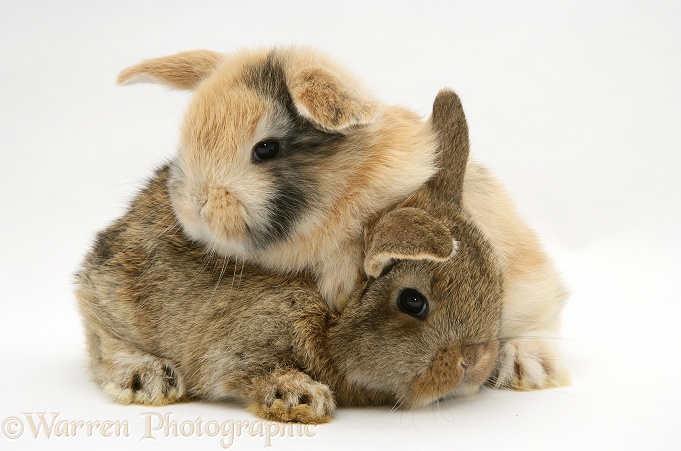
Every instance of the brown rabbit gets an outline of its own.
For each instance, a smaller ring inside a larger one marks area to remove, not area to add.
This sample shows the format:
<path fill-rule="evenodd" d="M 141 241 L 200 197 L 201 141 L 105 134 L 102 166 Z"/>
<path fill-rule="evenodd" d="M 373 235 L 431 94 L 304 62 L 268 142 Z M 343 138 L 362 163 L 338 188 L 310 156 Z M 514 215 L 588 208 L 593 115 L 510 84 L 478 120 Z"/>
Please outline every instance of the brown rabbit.
<path fill-rule="evenodd" d="M 334 312 L 318 294 L 311 275 L 304 273 L 296 277 L 271 273 L 248 262 L 227 259 L 207 251 L 182 234 L 171 204 L 172 168 L 161 168 L 133 202 L 128 213 L 100 234 L 77 276 L 77 295 L 86 330 L 90 368 L 96 381 L 116 400 L 126 403 L 163 404 L 187 398 L 244 400 L 259 416 L 279 421 L 326 422 L 337 403 L 344 405 L 394 404 L 420 407 L 444 396 L 473 394 L 487 380 L 495 366 L 502 306 L 503 280 L 494 251 L 460 205 L 468 148 L 465 118 L 457 95 L 443 90 L 435 100 L 431 124 L 439 138 L 442 170 L 403 204 L 376 217 L 367 228 L 365 268 L 370 275 L 352 295 L 342 313 Z"/>
<path fill-rule="evenodd" d="M 401 107 L 379 105 L 348 72 L 317 52 L 307 49 L 293 47 L 228 54 L 199 50 L 148 60 L 123 71 L 118 78 L 121 83 L 144 77 L 177 88 L 195 91 L 185 116 L 179 150 L 170 167 L 169 194 L 174 212 L 186 236 L 222 256 L 245 260 L 282 273 L 310 270 L 321 294 L 335 310 L 342 306 L 361 278 L 362 256 L 362 228 L 369 216 L 409 195 L 434 173 L 435 144 L 429 126 L 415 114 Z"/>

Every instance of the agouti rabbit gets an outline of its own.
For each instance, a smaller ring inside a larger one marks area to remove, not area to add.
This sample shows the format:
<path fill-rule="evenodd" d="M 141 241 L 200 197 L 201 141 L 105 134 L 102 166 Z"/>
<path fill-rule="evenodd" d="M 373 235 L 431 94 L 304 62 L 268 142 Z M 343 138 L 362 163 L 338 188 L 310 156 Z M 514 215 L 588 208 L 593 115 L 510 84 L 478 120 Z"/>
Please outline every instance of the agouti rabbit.
<path fill-rule="evenodd" d="M 420 407 L 444 396 L 473 394 L 488 379 L 495 365 L 502 308 L 503 278 L 495 252 L 460 205 L 468 148 L 466 121 L 457 95 L 443 90 L 435 100 L 431 122 L 438 139 L 441 171 L 402 205 L 379 214 L 367 227 L 365 267 L 370 277 L 359 285 L 340 314 L 331 309 L 318 293 L 310 274 L 279 275 L 240 260 L 235 261 L 208 252 L 183 234 L 174 215 L 168 185 L 173 169 L 162 167 L 133 202 L 127 214 L 99 234 L 77 277 L 77 295 L 86 331 L 90 367 L 95 379 L 109 395 L 124 403 L 164 404 L 187 398 L 244 400 L 261 417 L 281 421 L 326 422 L 336 403 L 343 405 L 393 404 Z"/>

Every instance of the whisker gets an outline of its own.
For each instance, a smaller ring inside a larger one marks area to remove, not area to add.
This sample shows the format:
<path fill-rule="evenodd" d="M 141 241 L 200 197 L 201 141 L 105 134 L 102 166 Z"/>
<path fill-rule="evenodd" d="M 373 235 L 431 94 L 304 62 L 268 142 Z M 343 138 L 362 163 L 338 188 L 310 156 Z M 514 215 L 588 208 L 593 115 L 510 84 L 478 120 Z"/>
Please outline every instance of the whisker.
<path fill-rule="evenodd" d="M 198 276 L 204 272 L 215 256 L 215 252 L 211 250 L 208 254 L 204 254 L 205 259 L 203 264 L 195 274 L 191 280 L 195 280 Z"/>
<path fill-rule="evenodd" d="M 238 258 L 236 258 L 234 262 L 234 270 L 230 288 L 228 298 L 228 300 L 231 300 L 232 292 L 233 292 L 234 284 L 237 272 Z"/>
<path fill-rule="evenodd" d="M 237 285 L 237 290 L 239 289 L 243 274 L 245 263 L 245 259 L 243 259 L 242 262 L 241 270 L 239 275 L 239 279 Z"/>
<path fill-rule="evenodd" d="M 399 409 L 404 401 L 406 395 L 401 395 L 396 401 L 392 408 L 391 407 L 391 412 L 393 412 Z"/>
<path fill-rule="evenodd" d="M 211 295 L 208 301 L 212 300 L 219 287 L 220 284 L 225 272 L 227 265 L 228 258 L 224 258 L 226 259 L 223 259 L 223 263 L 221 271 L 219 277 L 212 294 Z"/>

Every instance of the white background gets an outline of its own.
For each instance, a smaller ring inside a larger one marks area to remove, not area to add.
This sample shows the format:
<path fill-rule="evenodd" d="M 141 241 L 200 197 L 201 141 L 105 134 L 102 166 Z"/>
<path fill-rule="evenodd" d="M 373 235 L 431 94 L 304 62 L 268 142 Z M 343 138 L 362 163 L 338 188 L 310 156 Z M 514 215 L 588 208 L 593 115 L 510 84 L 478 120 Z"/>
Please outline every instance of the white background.
<path fill-rule="evenodd" d="M 221 449 L 219 437 L 167 437 L 163 430 L 144 440 L 144 412 L 169 413 L 175 421 L 254 421 L 239 405 L 191 403 L 160 408 L 115 405 L 98 390 L 85 371 L 82 331 L 72 292 L 72 276 L 96 232 L 118 216 L 151 170 L 173 154 L 187 94 L 151 85 L 114 86 L 118 71 L 143 59 L 195 48 L 235 51 L 245 47 L 294 43 L 316 45 L 352 69 L 383 101 L 404 104 L 427 116 L 435 93 L 445 85 L 458 90 L 468 115 L 474 158 L 490 166 L 509 188 L 525 217 L 539 232 L 573 292 L 564 314 L 564 359 L 574 379 L 570 387 L 527 393 L 485 390 L 480 395 L 416 411 L 381 409 L 338 409 L 334 422 L 311 430 L 315 437 L 272 438 L 273 449 L 374 448 L 410 449 L 424 445 L 434 449 L 671 449 L 681 444 L 681 392 L 677 378 L 681 372 L 679 253 L 681 118 L 681 3 L 670 1 L 469 2 L 451 1 L 191 1 L 59 1 L 1 0 L 0 5 L 0 401 L 0 449 L 141 449 L 146 447 Z M 130 436 L 33 437 L 25 413 L 57 412 L 61 421 L 128 421 Z M 243 433 L 233 447 L 265 448 L 265 439 Z M 9 439 L 14 415 L 24 422 L 25 432 L 18 440 Z"/>

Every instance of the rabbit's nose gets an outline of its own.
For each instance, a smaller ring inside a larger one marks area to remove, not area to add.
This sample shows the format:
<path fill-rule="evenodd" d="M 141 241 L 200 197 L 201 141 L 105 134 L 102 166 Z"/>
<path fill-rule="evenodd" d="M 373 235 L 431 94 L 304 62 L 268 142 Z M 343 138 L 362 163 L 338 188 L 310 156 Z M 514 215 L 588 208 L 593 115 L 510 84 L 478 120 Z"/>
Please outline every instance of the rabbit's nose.
<path fill-rule="evenodd" d="M 492 370 L 496 360 L 497 351 L 498 347 L 496 341 L 492 340 L 486 343 L 469 345 L 462 347 L 462 363 L 465 373 L 465 377 L 464 382 L 471 384 L 482 384 L 489 376 Z"/>
<path fill-rule="evenodd" d="M 452 344 L 453 345 L 444 346 L 435 352 L 426 370 L 421 373 L 411 382 L 412 404 L 419 405 L 424 405 L 452 391 L 460 384 L 464 377 L 464 371 L 467 364 L 464 360 L 459 346 Z"/>
<path fill-rule="evenodd" d="M 204 207 L 225 208 L 236 205 L 237 200 L 228 189 L 223 187 L 217 187 L 210 190 L 207 197 L 207 201 L 204 205 Z"/>
<path fill-rule="evenodd" d="M 227 234 L 231 236 L 245 233 L 247 228 L 245 222 L 241 209 L 241 205 L 235 196 L 226 187 L 214 187 L 208 192 L 207 201 L 201 209 L 200 214 L 203 219 L 218 237 Z"/>

